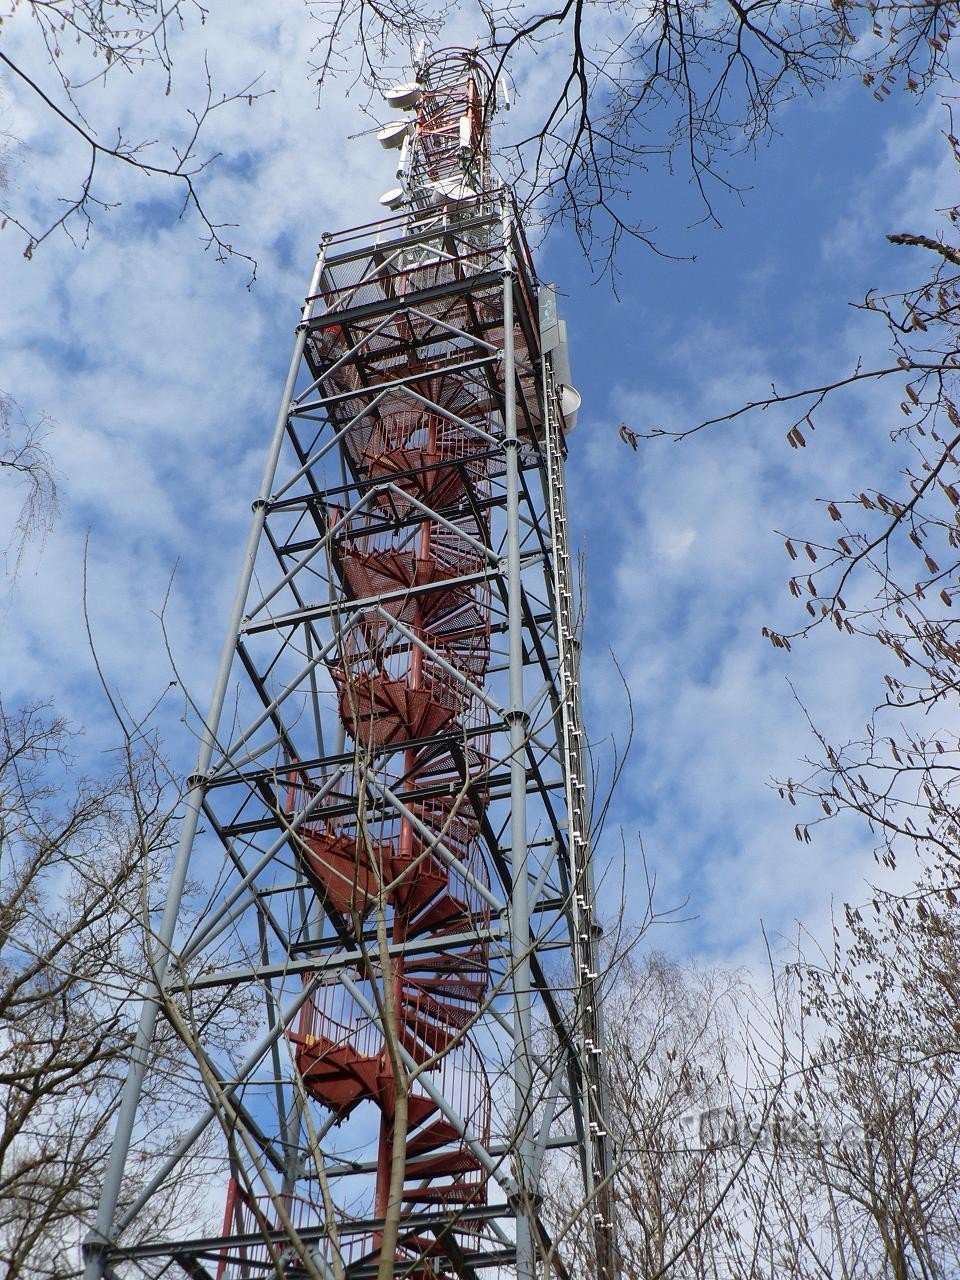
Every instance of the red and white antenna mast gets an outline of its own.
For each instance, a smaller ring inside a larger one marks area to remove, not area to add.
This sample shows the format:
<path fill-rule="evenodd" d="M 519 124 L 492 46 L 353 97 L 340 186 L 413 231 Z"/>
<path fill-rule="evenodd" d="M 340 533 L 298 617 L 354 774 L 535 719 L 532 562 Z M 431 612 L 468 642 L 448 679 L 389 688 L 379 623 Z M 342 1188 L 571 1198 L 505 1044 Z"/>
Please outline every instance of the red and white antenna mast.
<path fill-rule="evenodd" d="M 425 57 L 412 82 L 389 89 L 386 101 L 404 115 L 379 129 L 381 143 L 398 151 L 397 186 L 383 195 L 389 218 L 323 237 L 272 435 L 221 664 L 187 806 L 159 941 L 161 955 L 131 1063 L 97 1224 L 85 1246 L 89 1280 L 119 1274 L 125 1261 L 183 1271 L 194 1280 L 253 1280 L 259 1276 L 462 1278 L 511 1275 L 532 1280 L 547 1253 L 554 1276 L 568 1274 L 541 1218 L 539 1189 L 546 1151 L 566 1147 L 579 1158 L 599 1280 L 615 1280 L 610 1151 L 604 1120 L 596 922 L 563 462 L 579 399 L 569 384 L 565 334 L 552 287 L 538 283 L 510 191 L 491 180 L 490 125 L 496 86 L 476 50 L 446 49 Z M 158 1023 L 191 1007 L 196 1078 L 183 1084 L 184 1133 L 161 1166 L 131 1189 L 124 1172 Z M 222 1226 L 199 1217 L 168 1235 L 156 1225 L 165 1191 L 198 1170 L 223 1189 Z M 213 869 L 200 922 L 178 927 L 185 882 Z M 218 1011 L 239 1008 L 247 1021 L 226 1047 L 219 1034 Z"/>

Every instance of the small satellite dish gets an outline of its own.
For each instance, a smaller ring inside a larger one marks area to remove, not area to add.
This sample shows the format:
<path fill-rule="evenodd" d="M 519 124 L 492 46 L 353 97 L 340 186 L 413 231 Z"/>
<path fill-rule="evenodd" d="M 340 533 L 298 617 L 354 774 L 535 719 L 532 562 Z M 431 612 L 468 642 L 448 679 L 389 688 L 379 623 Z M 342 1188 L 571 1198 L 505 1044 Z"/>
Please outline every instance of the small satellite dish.
<path fill-rule="evenodd" d="M 406 197 L 403 188 L 398 186 L 385 191 L 379 198 L 379 203 L 392 211 L 399 209 L 405 201 Z"/>
<path fill-rule="evenodd" d="M 582 404 L 582 397 L 576 389 L 568 384 L 561 384 L 557 387 L 560 408 L 566 425 L 566 429 L 568 433 L 575 428 L 578 412 Z"/>
<path fill-rule="evenodd" d="M 410 121 L 403 119 L 388 122 L 378 130 L 377 138 L 384 149 L 395 149 L 401 146 L 410 131 Z"/>
<path fill-rule="evenodd" d="M 477 197 L 477 190 L 463 177 L 456 176 L 440 179 L 427 185 L 431 201 L 437 204 L 458 204 L 473 200 Z"/>
<path fill-rule="evenodd" d="M 414 109 L 419 103 L 422 93 L 422 86 L 414 82 L 409 82 L 392 86 L 384 92 L 383 97 L 391 109 L 404 110 Z"/>

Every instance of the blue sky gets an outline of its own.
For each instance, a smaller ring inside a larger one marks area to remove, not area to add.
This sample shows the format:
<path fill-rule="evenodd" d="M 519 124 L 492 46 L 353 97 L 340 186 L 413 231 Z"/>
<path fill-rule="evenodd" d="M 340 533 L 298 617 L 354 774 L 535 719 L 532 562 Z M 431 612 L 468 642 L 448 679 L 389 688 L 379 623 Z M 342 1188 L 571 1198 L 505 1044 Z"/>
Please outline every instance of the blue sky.
<path fill-rule="evenodd" d="M 634 454 L 617 438 L 617 426 L 685 428 L 765 391 L 840 373 L 883 350 L 881 326 L 846 305 L 872 287 L 893 288 L 921 268 L 883 239 L 887 231 L 937 231 L 934 209 L 947 203 L 949 167 L 936 105 L 896 95 L 881 106 L 857 83 L 788 107 L 772 145 L 730 167 L 745 196 L 717 199 L 722 229 L 704 224 L 684 176 L 638 175 L 632 199 L 665 249 L 697 260 L 675 262 L 625 244 L 616 298 L 563 233 L 540 248 L 538 264 L 564 291 L 575 379 L 585 402 L 568 463 L 572 528 L 586 555 L 588 594 L 585 663 L 587 724 L 598 744 L 625 715 L 611 650 L 628 678 L 636 716 L 635 745 L 600 856 L 612 901 L 623 825 L 629 898 L 636 902 L 639 834 L 666 906 L 687 898 L 689 923 L 658 931 L 657 946 L 736 964 L 761 955 L 761 926 L 788 938 L 799 919 L 822 931 L 834 900 L 859 897 L 875 869 L 864 831 L 829 823 L 808 847 L 794 842 L 795 812 L 777 799 L 769 778 L 799 773 L 812 744 L 788 678 L 816 720 L 841 736 L 859 732 L 876 692 L 877 661 L 869 646 L 823 633 L 785 657 L 760 636 L 763 624 L 788 629 L 799 615 L 785 588 L 790 566 L 778 531 L 822 533 L 827 519 L 815 500 L 866 486 L 896 466 L 885 437 L 897 390 L 866 386 L 828 409 L 804 451 L 786 444 L 787 420 L 772 413 L 680 443 L 648 442 Z M 258 285 L 248 292 L 243 263 L 219 265 L 201 248 L 197 223 L 177 219 L 178 195 L 159 181 L 105 170 L 104 196 L 123 205 L 99 217 L 84 251 L 56 236 L 26 262 L 21 233 L 9 227 L 0 236 L 5 305 L 0 312 L 0 384 L 33 416 L 46 412 L 56 424 L 48 441 L 61 475 L 62 513 L 44 545 L 34 545 L 0 615 L 4 702 L 50 698 L 85 731 L 82 750 L 92 770 L 114 737 L 82 633 L 83 540 L 89 532 L 89 607 L 105 668 L 132 710 L 149 708 L 171 680 L 157 613 L 176 569 L 165 620 L 180 672 L 201 704 L 209 690 L 298 310 L 321 232 L 377 217 L 377 195 L 390 184 L 389 161 L 369 139 L 345 140 L 365 126 L 357 95 L 331 94 L 318 114 L 306 63 L 312 31 L 298 5 L 268 18 L 249 0 L 213 4 L 210 23 L 180 37 L 175 93 L 167 100 L 156 80 L 116 78 L 92 98 L 93 119 L 127 121 L 144 136 L 162 136 L 200 89 L 204 48 L 221 83 L 236 87 L 263 71 L 270 97 L 214 115 L 207 145 L 225 154 L 203 185 L 214 215 L 240 224 L 231 237 L 260 262 Z M 11 161 L 12 199 L 23 209 L 47 207 L 85 160 L 68 135 L 9 84 L 0 103 L 0 128 L 22 140 Z M 156 719 L 176 768 L 188 771 L 193 747 L 172 689 Z M 3 34 L 46 85 L 50 75 L 16 21 Z M 521 75 L 514 124 L 532 107 Z"/>

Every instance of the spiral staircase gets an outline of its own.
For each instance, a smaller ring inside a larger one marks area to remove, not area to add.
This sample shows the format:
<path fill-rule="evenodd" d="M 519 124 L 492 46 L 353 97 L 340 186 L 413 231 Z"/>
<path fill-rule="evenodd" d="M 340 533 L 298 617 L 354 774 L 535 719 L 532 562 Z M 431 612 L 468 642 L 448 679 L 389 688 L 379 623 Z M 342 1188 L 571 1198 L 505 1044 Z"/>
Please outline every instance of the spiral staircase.
<path fill-rule="evenodd" d="M 474 940 L 488 923 L 487 872 L 479 841 L 480 821 L 462 773 L 442 741 L 468 741 L 466 756 L 474 780 L 485 768 L 484 708 L 477 697 L 490 659 L 490 604 L 485 581 L 478 581 L 486 530 L 475 515 L 463 512 L 465 488 L 476 494 L 486 479 L 475 441 L 466 429 L 437 414 L 394 410 L 356 428 L 345 443 L 358 477 L 374 486 L 389 478 L 393 503 L 406 497 L 431 514 L 400 536 L 381 531 L 366 534 L 364 519 L 335 527 L 336 564 L 349 618 L 332 672 L 343 728 L 369 763 L 384 748 L 403 763 L 399 793 L 407 814 L 386 827 L 348 818 L 324 820 L 322 805 L 300 830 L 296 846 L 300 866 L 327 910 L 338 914 L 344 931 L 368 937 L 379 915 L 397 952 L 385 967 L 372 942 L 370 963 L 356 978 L 382 1018 L 372 1019 L 338 981 L 318 986 L 290 1037 L 306 1091 L 340 1121 L 366 1102 L 381 1113 L 374 1208 L 377 1218 L 387 1213 L 390 1173 L 395 1145 L 403 1143 L 406 1163 L 400 1216 L 428 1205 L 458 1208 L 485 1200 L 484 1170 L 462 1133 L 408 1072 L 423 1072 L 462 1117 L 466 1131 L 486 1143 L 490 1127 L 490 1089 L 470 1031 L 490 988 L 488 945 Z M 415 1238 L 400 1250 L 421 1260 L 409 1274 L 416 1280 L 445 1276 L 442 1241 Z M 304 778 L 290 800 L 291 811 L 302 807 L 321 780 Z M 400 1073 L 382 1024 L 392 1014 L 395 1043 L 406 1057 Z M 365 1242 L 365 1262 L 377 1257 L 378 1235 Z M 433 940 L 438 946 L 405 951 L 402 944 Z M 403 1096 L 405 1119 L 398 1123 L 398 1098 Z"/>

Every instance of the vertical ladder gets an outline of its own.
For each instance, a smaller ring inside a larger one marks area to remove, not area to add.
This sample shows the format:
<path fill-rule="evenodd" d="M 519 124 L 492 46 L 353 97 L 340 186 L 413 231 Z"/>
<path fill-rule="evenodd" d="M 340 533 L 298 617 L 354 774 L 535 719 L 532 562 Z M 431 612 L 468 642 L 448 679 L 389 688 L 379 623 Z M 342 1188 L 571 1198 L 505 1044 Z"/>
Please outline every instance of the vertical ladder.
<path fill-rule="evenodd" d="M 545 440 L 547 464 L 548 505 L 553 555 L 553 587 L 556 607 L 562 755 L 566 790 L 568 847 L 576 1005 L 575 1028 L 582 1083 L 582 1104 L 588 1156 L 586 1186 L 591 1205 L 598 1280 L 614 1280 L 617 1274 L 612 1180 L 613 1170 L 612 1146 L 605 1124 L 606 1105 L 603 1060 L 603 1027 L 600 1013 L 599 940 L 603 933 L 595 912 L 590 821 L 590 800 L 584 766 L 585 744 L 581 708 L 579 673 L 580 641 L 576 622 L 563 468 L 565 451 L 558 394 L 549 354 L 544 359 Z"/>

